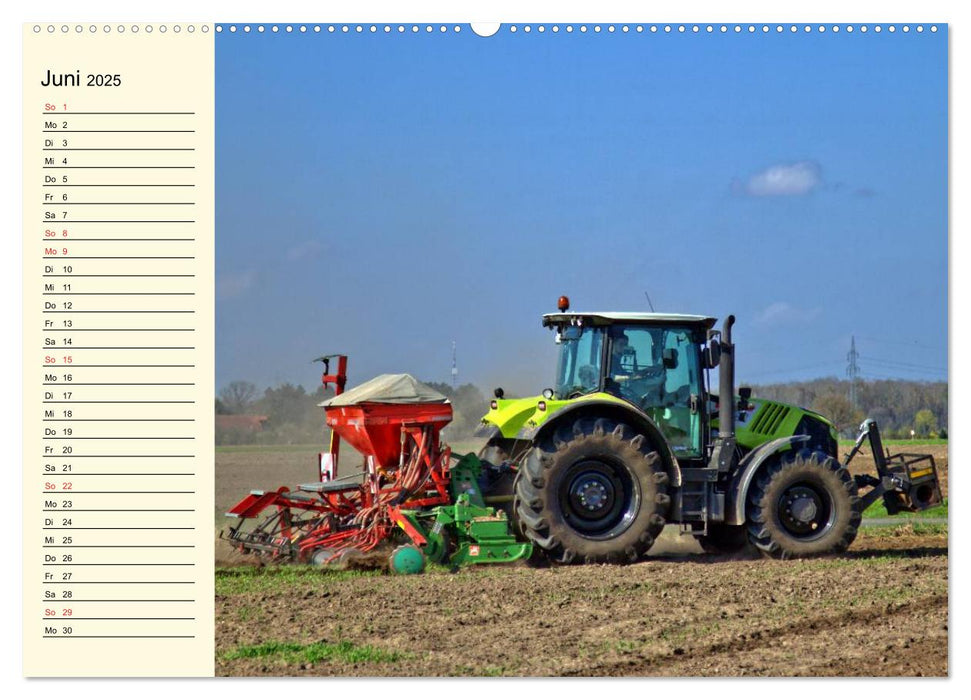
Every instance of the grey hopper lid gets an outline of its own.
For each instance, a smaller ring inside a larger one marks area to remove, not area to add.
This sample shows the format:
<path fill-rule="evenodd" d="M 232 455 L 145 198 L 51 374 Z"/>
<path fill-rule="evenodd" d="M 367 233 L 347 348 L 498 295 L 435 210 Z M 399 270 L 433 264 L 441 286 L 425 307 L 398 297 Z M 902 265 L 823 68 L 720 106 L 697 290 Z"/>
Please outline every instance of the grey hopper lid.
<path fill-rule="evenodd" d="M 322 407 L 332 407 L 349 406 L 365 403 L 399 404 L 420 403 L 448 403 L 447 397 L 415 379 L 410 374 L 382 374 L 339 395 L 317 404 Z"/>

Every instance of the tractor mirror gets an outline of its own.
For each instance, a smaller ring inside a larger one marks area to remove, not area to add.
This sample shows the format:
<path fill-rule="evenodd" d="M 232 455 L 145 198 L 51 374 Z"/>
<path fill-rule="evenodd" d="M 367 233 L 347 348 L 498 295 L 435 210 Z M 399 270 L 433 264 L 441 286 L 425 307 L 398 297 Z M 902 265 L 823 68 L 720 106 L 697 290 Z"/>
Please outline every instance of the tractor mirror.
<path fill-rule="evenodd" d="M 752 388 L 748 386 L 741 386 L 739 389 L 739 395 L 742 401 L 747 403 L 750 399 L 752 395 Z"/>
<path fill-rule="evenodd" d="M 713 369 L 717 367 L 719 363 L 721 354 L 720 345 L 717 340 L 711 339 L 707 348 L 705 348 L 704 355 L 704 361 L 706 368 Z"/>
<path fill-rule="evenodd" d="M 678 353 L 676 348 L 665 348 L 662 355 L 663 366 L 667 369 L 675 369 L 678 365 Z"/>

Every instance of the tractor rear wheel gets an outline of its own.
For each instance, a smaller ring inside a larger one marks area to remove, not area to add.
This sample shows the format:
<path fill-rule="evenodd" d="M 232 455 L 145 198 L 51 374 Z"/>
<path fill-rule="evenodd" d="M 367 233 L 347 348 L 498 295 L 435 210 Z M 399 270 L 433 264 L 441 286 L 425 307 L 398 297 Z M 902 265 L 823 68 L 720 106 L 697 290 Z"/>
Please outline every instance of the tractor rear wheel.
<path fill-rule="evenodd" d="M 856 483 L 847 470 L 831 457 L 821 452 L 803 449 L 783 457 L 763 470 L 749 490 L 747 501 L 748 534 L 751 542 L 765 555 L 781 559 L 844 552 L 855 538 L 861 519 Z"/>
<path fill-rule="evenodd" d="M 642 435 L 636 434 L 626 425 L 608 420 L 582 418 L 570 425 L 562 426 L 549 438 L 533 448 L 522 466 L 522 473 L 516 483 L 517 511 L 523 533 L 552 560 L 559 563 L 633 562 L 647 552 L 664 526 L 671 500 L 667 493 L 668 476 L 658 455 Z"/>

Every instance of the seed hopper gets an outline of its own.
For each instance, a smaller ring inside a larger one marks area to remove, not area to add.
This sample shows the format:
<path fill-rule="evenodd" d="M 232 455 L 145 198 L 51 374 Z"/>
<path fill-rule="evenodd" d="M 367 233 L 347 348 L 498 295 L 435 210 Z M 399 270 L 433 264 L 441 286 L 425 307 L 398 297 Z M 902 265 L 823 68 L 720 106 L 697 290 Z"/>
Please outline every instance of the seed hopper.
<path fill-rule="evenodd" d="M 407 375 L 382 375 L 345 393 L 347 356 L 320 357 L 324 365 L 322 384 L 335 386 L 336 396 L 322 403 L 331 432 L 330 448 L 319 455 L 319 480 L 291 489 L 285 486 L 271 491 L 252 491 L 226 514 L 241 521 L 221 535 L 237 549 L 276 561 L 338 566 L 366 554 L 392 548 L 388 560 L 392 572 L 417 573 L 424 569 L 426 560 L 452 565 L 508 562 L 530 556 L 532 544 L 515 542 L 505 512 L 486 506 L 478 484 L 484 470 L 512 469 L 509 465 L 496 466 L 480 462 L 474 454 L 455 456 L 442 440 L 441 431 L 452 419 L 452 407 L 447 398 Z M 341 440 L 362 455 L 364 464 L 344 475 L 338 472 Z M 330 373 L 330 361 L 337 360 L 336 372 Z"/>

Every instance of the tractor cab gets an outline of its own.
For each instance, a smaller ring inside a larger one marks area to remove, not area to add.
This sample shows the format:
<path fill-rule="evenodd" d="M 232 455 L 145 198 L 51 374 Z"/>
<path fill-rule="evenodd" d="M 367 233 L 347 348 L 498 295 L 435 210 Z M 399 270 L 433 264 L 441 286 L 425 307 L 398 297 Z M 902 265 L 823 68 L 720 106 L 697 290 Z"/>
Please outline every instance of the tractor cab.
<path fill-rule="evenodd" d="M 677 314 L 600 312 L 582 313 L 565 311 L 543 316 L 543 325 L 553 329 L 559 349 L 553 396 L 556 400 L 571 400 L 602 393 L 627 401 L 649 415 L 661 429 L 678 457 L 701 457 L 706 420 L 703 411 L 707 390 L 704 377 L 705 346 L 715 319 L 703 316 Z"/>

